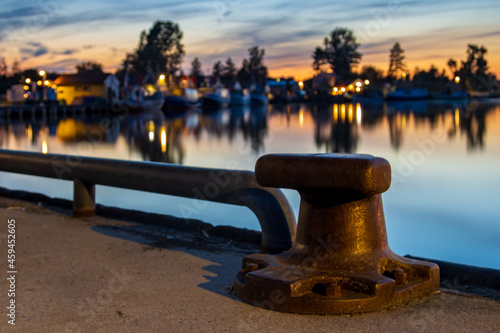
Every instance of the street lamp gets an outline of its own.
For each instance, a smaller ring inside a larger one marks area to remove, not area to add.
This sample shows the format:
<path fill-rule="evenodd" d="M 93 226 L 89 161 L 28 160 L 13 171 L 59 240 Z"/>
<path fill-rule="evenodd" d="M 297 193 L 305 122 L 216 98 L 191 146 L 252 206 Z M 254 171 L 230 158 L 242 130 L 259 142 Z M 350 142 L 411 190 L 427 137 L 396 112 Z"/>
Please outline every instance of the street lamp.
<path fill-rule="evenodd" d="M 298 84 L 301 90 L 303 89 L 303 85 L 304 85 L 302 81 L 298 82 Z"/>
<path fill-rule="evenodd" d="M 41 86 L 43 81 L 47 81 L 46 78 L 46 72 L 43 70 L 41 70 L 37 73 L 42 77 L 42 81 L 38 81 L 37 84 L 37 85 Z M 46 93 L 45 90 L 45 85 L 47 85 L 46 83 L 42 88 L 42 93 L 41 100 L 43 101 L 45 98 Z"/>
<path fill-rule="evenodd" d="M 458 84 L 460 81 L 460 77 L 459 76 L 455 76 L 454 80 L 456 81 L 454 82 Z"/>

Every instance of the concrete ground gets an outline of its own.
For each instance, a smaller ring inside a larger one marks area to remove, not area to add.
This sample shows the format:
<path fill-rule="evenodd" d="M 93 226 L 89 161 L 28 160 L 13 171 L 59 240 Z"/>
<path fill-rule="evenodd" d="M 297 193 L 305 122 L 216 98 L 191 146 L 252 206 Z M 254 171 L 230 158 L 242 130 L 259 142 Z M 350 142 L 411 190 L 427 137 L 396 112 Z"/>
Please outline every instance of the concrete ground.
<path fill-rule="evenodd" d="M 0 286 L 1 332 L 414 332 L 500 332 L 500 303 L 486 298 L 442 291 L 399 309 L 352 316 L 332 316 L 300 315 L 275 312 L 254 307 L 237 299 L 231 289 L 233 277 L 240 267 L 241 259 L 249 251 L 227 246 L 220 250 L 215 246 L 200 246 L 195 237 L 191 243 L 188 235 L 154 226 L 141 225 L 97 217 L 76 219 L 34 204 L 0 197 L 0 217 L 2 224 L 0 231 L 0 257 L 3 276 Z M 16 242 L 16 279 L 15 288 L 16 314 L 15 327 L 9 324 L 7 314 L 9 284 L 7 270 L 7 222 L 15 218 Z"/>

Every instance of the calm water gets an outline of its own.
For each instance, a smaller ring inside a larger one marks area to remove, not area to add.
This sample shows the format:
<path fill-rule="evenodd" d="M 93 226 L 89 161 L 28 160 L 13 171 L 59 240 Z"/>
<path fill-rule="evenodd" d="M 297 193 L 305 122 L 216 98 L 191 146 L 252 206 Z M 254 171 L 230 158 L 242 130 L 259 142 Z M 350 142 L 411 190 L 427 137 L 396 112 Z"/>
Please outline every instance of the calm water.
<path fill-rule="evenodd" d="M 373 105 L 345 104 L 320 107 L 304 105 L 270 106 L 263 109 L 240 108 L 223 110 L 207 115 L 195 112 L 176 117 L 159 113 L 108 119 L 69 119 L 40 123 L 14 121 L 4 122 L 0 128 L 0 147 L 6 149 L 57 153 L 134 160 L 161 161 L 188 165 L 225 168 L 229 166 L 252 170 L 258 157 L 267 153 L 311 153 L 340 152 L 367 153 L 386 158 L 392 164 L 393 180 L 391 188 L 383 196 L 390 247 L 398 254 L 408 254 L 500 269 L 500 139 L 500 100 L 476 103 L 413 102 Z M 134 191 L 97 187 L 97 201 L 104 204 L 181 216 L 180 203 L 190 204 L 189 200 Z M 70 182 L 51 180 L 0 172 L 0 183 L 3 187 L 41 192 L 55 197 L 72 198 L 72 186 Z M 259 230 L 258 220 L 245 208 L 216 204 L 212 204 L 190 216 L 215 224 L 226 224 Z M 286 195 L 297 213 L 300 199 L 295 191 L 287 190 Z"/>

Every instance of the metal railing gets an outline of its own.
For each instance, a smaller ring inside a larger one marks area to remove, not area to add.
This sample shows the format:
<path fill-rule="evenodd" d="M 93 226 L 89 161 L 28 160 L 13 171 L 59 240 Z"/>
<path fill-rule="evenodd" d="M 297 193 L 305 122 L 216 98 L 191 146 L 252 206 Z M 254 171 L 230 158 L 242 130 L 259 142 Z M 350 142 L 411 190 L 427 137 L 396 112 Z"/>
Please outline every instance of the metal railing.
<path fill-rule="evenodd" d="M 294 241 L 296 225 L 294 213 L 280 189 L 266 188 L 258 185 L 253 172 L 247 171 L 203 168 L 161 163 L 127 161 L 74 156 L 4 150 L 0 149 L 0 171 L 74 181 L 73 216 L 95 215 L 95 184 L 157 193 L 222 203 L 245 206 L 251 209 L 257 217 L 262 229 L 262 249 L 266 252 L 279 252 L 289 249 Z"/>

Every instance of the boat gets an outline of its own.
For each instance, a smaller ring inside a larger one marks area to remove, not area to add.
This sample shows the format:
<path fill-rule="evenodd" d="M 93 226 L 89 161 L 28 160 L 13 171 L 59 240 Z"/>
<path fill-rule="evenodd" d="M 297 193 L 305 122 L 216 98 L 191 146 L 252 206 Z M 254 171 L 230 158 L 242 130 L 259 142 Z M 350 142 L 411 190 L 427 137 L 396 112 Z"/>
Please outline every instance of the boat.
<path fill-rule="evenodd" d="M 164 103 L 164 98 L 160 91 L 157 91 L 151 94 L 147 94 L 142 86 L 134 86 L 127 93 L 128 98 L 121 101 L 120 104 L 128 108 L 132 112 L 143 112 L 156 111 L 161 110 Z"/>
<path fill-rule="evenodd" d="M 251 98 L 251 101 L 252 105 L 260 106 L 267 105 L 269 102 L 268 94 L 264 91 L 259 90 L 255 90 L 250 93 Z"/>
<path fill-rule="evenodd" d="M 396 88 L 396 90 L 392 92 L 387 92 L 386 99 L 388 101 L 394 101 L 415 100 L 421 100 L 429 98 L 429 94 L 427 88 Z"/>
<path fill-rule="evenodd" d="M 202 93 L 202 106 L 204 111 L 211 111 L 220 109 L 228 106 L 230 102 L 230 96 L 229 89 L 225 88 L 216 88 L 215 90 L 209 91 Z"/>
<path fill-rule="evenodd" d="M 351 97 L 351 101 L 354 103 L 369 104 L 382 104 L 384 101 L 384 97 L 381 92 L 373 90 L 367 90 L 360 94 L 356 94 Z"/>
<path fill-rule="evenodd" d="M 182 112 L 187 111 L 191 109 L 195 109 L 201 106 L 198 95 L 197 89 L 189 88 L 185 88 L 179 95 L 175 94 L 169 94 L 164 97 L 164 103 L 162 109 L 164 112 L 171 113 Z"/>
<path fill-rule="evenodd" d="M 270 87 L 267 83 L 264 88 L 265 89 L 258 88 L 254 83 L 251 87 L 251 101 L 252 105 L 257 106 L 263 106 L 268 104 L 269 102 Z"/>
<path fill-rule="evenodd" d="M 242 89 L 241 85 L 237 82 L 236 82 L 233 88 L 230 92 L 230 105 L 236 106 L 237 105 L 245 105 L 250 104 L 251 100 L 251 96 L 248 89 Z"/>
<path fill-rule="evenodd" d="M 443 92 L 439 94 L 433 95 L 433 99 L 444 100 L 464 100 L 468 98 L 468 94 L 467 92 L 462 90 L 461 90 L 451 92 L 449 91 Z"/>

